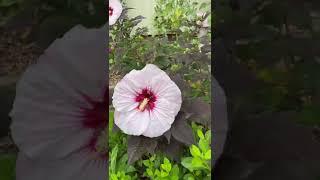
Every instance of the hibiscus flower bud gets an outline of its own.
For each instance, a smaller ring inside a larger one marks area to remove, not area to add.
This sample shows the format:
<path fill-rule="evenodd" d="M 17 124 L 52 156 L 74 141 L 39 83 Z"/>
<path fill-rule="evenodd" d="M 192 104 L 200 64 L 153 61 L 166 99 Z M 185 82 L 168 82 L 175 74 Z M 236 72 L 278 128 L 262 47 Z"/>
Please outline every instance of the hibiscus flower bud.
<path fill-rule="evenodd" d="M 156 66 L 152 64 L 148 64 L 141 70 L 133 70 L 122 78 L 123 79 L 114 87 L 113 101 L 113 105 L 115 109 L 115 124 L 126 134 L 139 136 L 142 135 L 148 137 L 157 137 L 163 135 L 166 131 L 170 129 L 171 125 L 174 121 L 176 116 L 180 110 L 182 101 L 181 92 L 177 85 L 173 82 L 167 74 Z"/>

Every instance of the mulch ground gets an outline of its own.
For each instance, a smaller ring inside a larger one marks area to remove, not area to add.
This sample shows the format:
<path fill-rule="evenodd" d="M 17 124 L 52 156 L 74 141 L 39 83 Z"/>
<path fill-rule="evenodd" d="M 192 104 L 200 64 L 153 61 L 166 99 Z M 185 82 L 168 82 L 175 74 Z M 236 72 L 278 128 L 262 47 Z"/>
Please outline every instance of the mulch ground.
<path fill-rule="evenodd" d="M 4 76 L 16 74 L 19 74 L 24 71 L 27 66 L 35 62 L 41 53 L 40 49 L 36 44 L 32 42 L 28 42 L 26 39 L 27 35 L 27 31 L 25 32 L 26 31 L 20 32 L 11 31 L 9 32 L 1 32 L 0 39 L 0 76 Z"/>
<path fill-rule="evenodd" d="M 1 80 L 7 81 L 5 80 L 12 78 L 10 77 L 18 76 L 31 64 L 35 63 L 38 58 L 42 53 L 35 43 L 28 41 L 26 38 L 29 32 L 25 30 L 20 31 L 1 31 L 0 38 L 0 74 Z M 4 137 L 0 137 L 0 152 L 5 154 L 10 153 L 15 153 L 18 151 L 12 140 L 10 136 L 10 132 L 8 132 L 8 135 Z"/>

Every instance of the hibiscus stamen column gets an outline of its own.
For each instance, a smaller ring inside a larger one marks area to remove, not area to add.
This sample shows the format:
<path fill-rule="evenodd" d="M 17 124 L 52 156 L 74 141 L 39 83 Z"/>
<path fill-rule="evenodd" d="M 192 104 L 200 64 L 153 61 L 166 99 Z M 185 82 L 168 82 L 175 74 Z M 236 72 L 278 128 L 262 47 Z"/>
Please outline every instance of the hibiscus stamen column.
<path fill-rule="evenodd" d="M 148 105 L 149 99 L 148 98 L 144 98 L 142 102 L 140 104 L 138 108 L 140 111 L 144 111 L 147 105 Z"/>

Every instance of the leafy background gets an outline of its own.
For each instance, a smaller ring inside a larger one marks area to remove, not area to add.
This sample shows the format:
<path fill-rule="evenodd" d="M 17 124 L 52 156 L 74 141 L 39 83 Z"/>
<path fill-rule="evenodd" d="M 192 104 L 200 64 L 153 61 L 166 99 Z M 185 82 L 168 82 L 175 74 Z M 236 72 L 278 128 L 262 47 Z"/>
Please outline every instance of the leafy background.
<path fill-rule="evenodd" d="M 126 136 L 115 126 L 109 130 L 109 165 L 109 176 L 113 179 L 211 179 L 211 135 L 210 131 L 211 119 L 210 103 L 211 99 L 210 83 L 211 75 L 211 55 L 210 42 L 211 32 L 210 28 L 203 28 L 198 22 L 204 21 L 206 17 L 210 16 L 210 3 L 196 3 L 190 0 L 186 1 L 174 0 L 165 1 L 157 0 L 155 6 L 155 12 L 153 22 L 153 26 L 156 33 L 151 35 L 146 27 L 137 26 L 145 19 L 141 16 L 131 17 L 127 15 L 132 9 L 125 9 L 121 17 L 116 24 L 111 27 L 109 34 L 109 64 L 110 90 L 127 73 L 133 69 L 141 69 L 148 63 L 155 64 L 168 73 L 180 88 L 183 94 L 183 105 L 170 130 L 158 138 L 148 138 L 141 136 Z M 115 142 L 125 142 L 126 146 L 119 147 Z M 196 16 L 199 10 L 207 13 L 201 16 Z M 108 114 L 112 114 L 114 110 L 111 106 Z M 199 31 L 205 31 L 199 38 Z M 127 0 L 122 2 L 126 4 Z"/>
<path fill-rule="evenodd" d="M 228 99 L 231 129 L 224 155 L 215 170 L 216 179 L 232 179 L 240 177 L 244 179 L 315 179 L 319 176 L 319 153 L 320 149 L 319 132 L 320 118 L 319 110 L 320 84 L 319 75 L 320 70 L 319 57 L 319 1 L 309 0 L 305 1 L 289 0 L 278 1 L 274 0 L 216 0 L 214 6 L 216 14 L 214 43 L 214 75 L 225 89 Z"/>

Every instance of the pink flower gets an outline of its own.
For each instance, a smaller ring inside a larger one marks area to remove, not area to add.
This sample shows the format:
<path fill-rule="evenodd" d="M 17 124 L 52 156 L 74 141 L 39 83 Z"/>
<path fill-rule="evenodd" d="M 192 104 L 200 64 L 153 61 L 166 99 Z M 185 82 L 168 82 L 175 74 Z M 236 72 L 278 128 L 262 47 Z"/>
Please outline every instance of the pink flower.
<path fill-rule="evenodd" d="M 106 147 L 101 145 L 101 141 L 107 143 L 106 138 L 103 133 L 107 126 L 108 89 L 107 88 L 107 67 L 105 47 L 107 43 L 105 40 L 105 28 L 88 30 L 81 26 L 77 26 L 65 34 L 63 38 L 54 41 L 39 59 L 38 63 L 28 68 L 17 85 L 16 98 L 11 112 L 12 122 L 11 127 L 13 138 L 20 150 L 17 162 L 17 169 L 16 180 L 66 180 L 75 179 L 80 180 L 105 179 L 107 170 Z"/>
<path fill-rule="evenodd" d="M 111 25 L 115 24 L 117 20 L 121 15 L 123 8 L 120 1 L 118 0 L 109 0 L 109 25 Z"/>
<path fill-rule="evenodd" d="M 160 136 L 168 130 L 169 130 L 177 115 L 181 107 L 182 100 L 181 96 L 181 92 L 177 85 L 173 82 L 167 74 L 156 66 L 148 63 L 142 70 L 133 70 L 124 77 L 114 88 L 113 101 L 113 105 L 115 109 L 115 124 L 125 133 L 131 135 L 143 135 L 147 137 L 156 137 Z"/>

